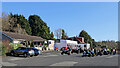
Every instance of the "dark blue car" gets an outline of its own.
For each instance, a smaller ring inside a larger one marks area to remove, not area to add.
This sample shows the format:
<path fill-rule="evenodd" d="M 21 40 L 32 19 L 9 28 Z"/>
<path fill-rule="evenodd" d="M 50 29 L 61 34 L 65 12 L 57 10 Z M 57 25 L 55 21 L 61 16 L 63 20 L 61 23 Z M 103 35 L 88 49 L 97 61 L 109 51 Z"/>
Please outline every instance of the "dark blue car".
<path fill-rule="evenodd" d="M 33 50 L 34 50 L 34 56 L 38 56 L 38 55 L 42 54 L 42 51 L 33 47 L 29 47 Z"/>

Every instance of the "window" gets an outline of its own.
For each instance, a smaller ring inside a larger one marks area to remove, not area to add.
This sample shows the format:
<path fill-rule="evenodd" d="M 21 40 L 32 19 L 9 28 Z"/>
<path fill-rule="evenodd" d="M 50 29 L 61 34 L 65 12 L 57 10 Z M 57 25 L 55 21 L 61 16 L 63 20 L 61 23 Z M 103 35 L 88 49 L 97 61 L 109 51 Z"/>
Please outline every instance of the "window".
<path fill-rule="evenodd" d="M 21 47 L 19 47 L 18 50 L 25 50 L 27 48 Z"/>
<path fill-rule="evenodd" d="M 27 48 L 21 48 L 21 50 L 25 50 Z"/>
<path fill-rule="evenodd" d="M 60 39 L 56 39 L 58 40 L 55 40 L 55 43 L 60 43 Z"/>

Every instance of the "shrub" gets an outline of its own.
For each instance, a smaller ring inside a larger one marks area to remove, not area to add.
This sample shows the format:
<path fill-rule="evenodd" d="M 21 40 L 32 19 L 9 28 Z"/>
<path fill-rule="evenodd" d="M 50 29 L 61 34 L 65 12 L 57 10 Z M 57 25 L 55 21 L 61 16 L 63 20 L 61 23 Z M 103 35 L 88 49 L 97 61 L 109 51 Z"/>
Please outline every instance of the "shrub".
<path fill-rule="evenodd" d="M 4 41 L 2 42 L 3 48 L 2 50 L 4 51 L 3 49 L 6 49 L 5 52 L 8 53 L 10 50 L 14 48 L 11 45 L 9 45 L 9 41 Z"/>
<path fill-rule="evenodd" d="M 16 43 L 10 43 L 10 47 L 11 46 L 14 48 L 12 49 L 17 49 L 17 48 L 22 46 L 22 44 Z"/>
<path fill-rule="evenodd" d="M 6 53 L 6 48 L 3 44 L 2 47 L 2 54 L 0 55 L 5 55 Z"/>
<path fill-rule="evenodd" d="M 11 49 L 13 49 L 13 47 L 9 45 L 9 41 L 4 41 L 6 40 L 2 41 L 1 45 L 2 45 L 0 50 L 1 52 L 2 50 L 1 55 L 5 55 L 6 53 L 10 52 Z"/>

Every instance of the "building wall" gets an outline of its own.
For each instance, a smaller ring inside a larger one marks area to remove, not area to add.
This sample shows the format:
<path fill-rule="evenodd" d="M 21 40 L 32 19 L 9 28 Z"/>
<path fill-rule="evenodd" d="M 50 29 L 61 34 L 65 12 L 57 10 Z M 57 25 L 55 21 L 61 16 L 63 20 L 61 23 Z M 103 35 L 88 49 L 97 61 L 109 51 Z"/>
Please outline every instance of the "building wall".
<path fill-rule="evenodd" d="M 54 41 L 53 40 L 49 40 L 47 41 L 51 42 L 48 47 L 48 49 L 53 50 L 54 50 Z"/>
<path fill-rule="evenodd" d="M 20 41 L 16 40 L 14 40 L 13 43 L 20 43 Z"/>
<path fill-rule="evenodd" d="M 55 48 L 58 48 L 59 51 L 62 47 L 67 47 L 68 44 L 69 46 L 73 47 L 78 44 L 77 41 L 67 40 L 60 40 L 60 43 L 55 43 Z"/>

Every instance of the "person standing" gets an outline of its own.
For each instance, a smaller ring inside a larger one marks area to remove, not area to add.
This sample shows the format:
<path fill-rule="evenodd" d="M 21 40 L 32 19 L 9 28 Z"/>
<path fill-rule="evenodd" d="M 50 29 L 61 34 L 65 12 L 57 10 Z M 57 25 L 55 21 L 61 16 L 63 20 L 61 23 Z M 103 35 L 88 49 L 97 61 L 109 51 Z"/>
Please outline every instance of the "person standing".
<path fill-rule="evenodd" d="M 115 49 L 113 49 L 113 55 L 115 55 Z"/>
<path fill-rule="evenodd" d="M 114 53 L 113 52 L 113 49 L 111 47 L 111 51 L 110 54 Z"/>
<path fill-rule="evenodd" d="M 107 49 L 107 53 L 110 54 L 110 51 L 108 47 Z"/>
<path fill-rule="evenodd" d="M 115 49 L 115 55 L 116 53 L 116 47 Z"/>
<path fill-rule="evenodd" d="M 96 54 L 96 47 L 94 50 L 95 56 Z"/>

